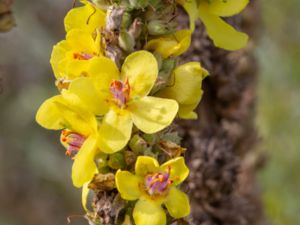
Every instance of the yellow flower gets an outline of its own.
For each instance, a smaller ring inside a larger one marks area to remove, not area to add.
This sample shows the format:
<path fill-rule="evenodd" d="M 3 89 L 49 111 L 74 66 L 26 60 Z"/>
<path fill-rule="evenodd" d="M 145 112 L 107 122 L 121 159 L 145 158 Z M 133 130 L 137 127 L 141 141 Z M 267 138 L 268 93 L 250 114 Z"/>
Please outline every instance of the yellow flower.
<path fill-rule="evenodd" d="M 159 53 L 163 58 L 167 58 L 173 56 L 178 56 L 184 53 L 189 47 L 191 42 L 191 38 L 192 32 L 191 30 L 181 30 L 176 32 L 176 33 L 172 35 L 168 35 L 154 39 L 150 40 L 144 47 L 146 50 L 150 50 Z"/>
<path fill-rule="evenodd" d="M 135 175 L 127 171 L 118 170 L 116 174 L 116 186 L 122 198 L 131 201 L 138 200 L 133 211 L 133 217 L 136 225 L 166 225 L 166 216 L 161 204 L 165 205 L 170 215 L 175 218 L 181 218 L 187 216 L 190 212 L 190 207 L 188 198 L 185 194 L 175 187 L 184 181 L 188 175 L 189 171 L 185 164 L 183 156 L 168 161 L 160 166 L 159 165 L 156 159 L 146 156 L 139 156 L 136 162 L 135 169 Z"/>
<path fill-rule="evenodd" d="M 86 0 L 79 1 L 85 5 L 83 6 L 71 9 L 67 14 L 65 17 L 64 21 L 66 33 L 73 29 L 79 29 L 83 31 L 85 31 L 91 34 L 97 29 L 103 27 L 105 24 L 105 20 L 106 14 L 92 3 Z"/>
<path fill-rule="evenodd" d="M 73 29 L 67 33 L 66 40 L 61 41 L 53 47 L 53 49 L 50 61 L 56 78 L 61 79 L 71 80 L 84 74 L 84 73 L 89 65 L 90 61 L 102 54 L 100 46 L 100 35 L 98 32 L 95 39 L 93 37 L 90 33 L 77 29 Z"/>
<path fill-rule="evenodd" d="M 199 62 L 190 62 L 179 66 L 174 70 L 170 80 L 166 88 L 163 89 L 156 94 L 156 96 L 166 98 L 172 99 L 176 100 L 179 104 L 179 109 L 178 113 L 179 117 L 186 119 L 197 119 L 197 114 L 193 111 L 197 106 L 201 99 L 203 92 L 201 88 L 202 86 L 202 80 L 209 74 L 206 70 L 202 68 Z"/>
<path fill-rule="evenodd" d="M 75 154 L 72 170 L 72 178 L 74 186 L 80 187 L 88 181 L 90 181 L 97 170 L 96 166 L 94 162 L 94 157 L 97 152 L 97 121 L 94 115 L 86 109 L 82 107 L 82 103 L 78 97 L 66 90 L 64 90 L 61 95 L 55 96 L 45 101 L 40 107 L 36 115 L 36 121 L 42 126 L 47 129 L 62 130 L 61 141 L 66 146 L 67 150 L 66 154 L 72 156 Z"/>
<path fill-rule="evenodd" d="M 72 81 L 69 87 L 69 91 L 77 95 L 89 110 L 102 119 L 98 134 L 98 145 L 101 150 L 106 153 L 113 153 L 122 149 L 128 142 L 131 136 L 133 124 L 139 129 L 146 133 L 155 133 L 165 128 L 172 122 L 178 111 L 178 106 L 177 102 L 173 100 L 148 96 L 158 76 L 158 66 L 155 57 L 150 53 L 146 51 L 138 51 L 129 55 L 126 59 L 121 69 L 121 74 L 113 62 L 105 57 L 101 57 L 92 61 L 87 72 L 90 77 L 84 77 L 78 78 Z"/>
<path fill-rule="evenodd" d="M 236 50 L 245 47 L 248 41 L 248 37 L 245 33 L 237 31 L 230 25 L 224 21 L 221 17 L 227 17 L 235 15 L 239 13 L 246 7 L 250 0 L 226 0 L 228 1 L 220 0 L 200 0 L 197 8 L 197 0 L 179 0 L 178 3 L 182 5 L 188 13 L 190 18 L 191 29 L 194 29 L 195 25 L 196 16 L 197 14 L 206 27 L 208 35 L 213 41 L 216 46 L 222 48 L 229 50 Z"/>

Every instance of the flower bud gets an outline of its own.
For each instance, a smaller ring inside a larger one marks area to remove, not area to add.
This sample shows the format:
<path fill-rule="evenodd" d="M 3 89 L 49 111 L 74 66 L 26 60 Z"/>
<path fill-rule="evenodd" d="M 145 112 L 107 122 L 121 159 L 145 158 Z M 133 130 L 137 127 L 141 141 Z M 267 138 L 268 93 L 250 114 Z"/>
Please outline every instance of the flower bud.
<path fill-rule="evenodd" d="M 129 0 L 130 6 L 133 8 L 139 9 L 141 8 L 145 8 L 149 3 L 149 1 L 147 0 Z"/>
<path fill-rule="evenodd" d="M 169 22 L 162 20 L 152 20 L 147 24 L 148 32 L 151 35 L 164 35 L 172 33 L 174 30 L 174 22 Z"/>
<path fill-rule="evenodd" d="M 133 136 L 129 142 L 129 146 L 132 151 L 137 154 L 139 154 L 143 152 L 144 152 L 144 151 L 148 146 L 147 147 L 147 142 L 141 137 L 137 134 Z"/>
<path fill-rule="evenodd" d="M 125 168 L 126 164 L 124 156 L 121 152 L 117 152 L 117 153 L 112 154 L 109 156 L 108 165 L 110 167 L 115 170 Z"/>
<path fill-rule="evenodd" d="M 120 47 L 125 51 L 129 53 L 134 51 L 135 43 L 134 37 L 129 33 L 127 32 L 121 32 L 118 38 L 119 44 Z"/>

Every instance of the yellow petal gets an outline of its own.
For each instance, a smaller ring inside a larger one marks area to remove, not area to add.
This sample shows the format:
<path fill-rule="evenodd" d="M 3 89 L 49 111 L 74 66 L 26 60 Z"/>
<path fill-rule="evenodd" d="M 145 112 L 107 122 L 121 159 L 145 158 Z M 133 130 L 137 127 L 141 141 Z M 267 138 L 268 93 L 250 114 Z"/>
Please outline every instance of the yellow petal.
<path fill-rule="evenodd" d="M 86 2 L 87 4 L 84 6 L 79 7 L 71 9 L 67 14 L 64 20 L 66 33 L 67 32 L 68 32 L 72 29 L 79 29 L 84 30 L 90 33 L 92 33 L 96 29 L 104 26 L 105 24 L 105 13 L 103 12 L 98 8 L 93 5 L 93 4 Z"/>
<path fill-rule="evenodd" d="M 89 110 L 95 114 L 98 115 L 104 115 L 108 110 L 108 106 L 104 100 L 108 97 L 102 93 L 98 93 L 92 81 L 92 79 L 86 77 L 82 77 L 76 79 L 72 81 L 69 87 L 69 91 L 77 95 L 85 105 L 87 108 Z"/>
<path fill-rule="evenodd" d="M 198 103 L 187 105 L 182 105 L 184 104 L 179 105 L 179 107 L 178 116 L 183 119 L 197 119 L 198 117 L 197 113 L 193 111 L 198 106 L 199 102 L 196 102 Z"/>
<path fill-rule="evenodd" d="M 182 183 L 187 177 L 189 173 L 189 170 L 184 161 L 184 158 L 182 157 L 178 157 L 174 159 L 172 159 L 161 165 L 160 169 L 164 171 L 168 171 L 170 168 L 170 176 L 173 181 L 174 181 L 173 185 L 176 185 Z"/>
<path fill-rule="evenodd" d="M 92 179 L 97 170 L 96 163 L 95 165 L 94 158 L 97 151 L 96 144 L 96 138 L 93 136 L 91 136 L 86 139 L 84 143 L 75 157 L 72 169 L 72 180 L 75 187 L 82 187 L 84 184 Z"/>
<path fill-rule="evenodd" d="M 182 54 L 189 48 L 191 40 L 191 36 L 192 32 L 189 30 L 179 30 L 181 31 L 177 31 L 174 35 L 169 35 L 164 37 L 153 39 L 148 42 L 145 47 L 145 49 L 157 52 L 164 58 L 167 58 L 173 56 L 178 56 Z"/>
<path fill-rule="evenodd" d="M 115 63 L 111 60 L 105 57 L 98 57 L 91 60 L 90 61 L 89 67 L 87 71 L 87 76 L 91 77 L 93 80 L 94 85 L 98 91 L 108 93 L 109 91 L 110 85 L 113 80 L 117 80 L 120 79 L 119 71 Z"/>
<path fill-rule="evenodd" d="M 219 16 L 226 17 L 235 15 L 239 13 L 248 5 L 249 1 L 250 0 L 226 0 L 228 1 L 220 0 L 213 0 L 208 3 L 204 2 L 200 4 L 207 4 L 208 9 L 210 13 Z"/>
<path fill-rule="evenodd" d="M 97 128 L 97 121 L 94 115 L 85 108 L 84 109 L 83 104 L 79 97 L 67 90 L 64 90 L 62 93 L 63 99 L 64 97 L 64 102 L 58 102 L 56 103 L 59 107 L 61 114 L 64 119 L 65 123 L 65 128 L 72 130 L 84 135 L 88 135 L 92 133 L 95 133 Z"/>
<path fill-rule="evenodd" d="M 83 53 L 91 53 L 98 54 L 100 51 L 100 44 L 95 42 L 95 41 L 90 33 L 77 29 L 73 29 L 67 33 L 66 39 L 69 45 L 72 52 Z"/>
<path fill-rule="evenodd" d="M 198 16 L 198 12 L 197 8 L 198 8 L 196 0 L 177 0 L 178 3 L 182 5 L 182 6 L 188 14 L 189 16 L 190 28 L 193 32 L 195 28 L 195 21 L 197 20 Z"/>
<path fill-rule="evenodd" d="M 177 113 L 178 109 L 178 105 L 175 100 L 153 97 L 147 96 L 133 102 L 128 109 L 131 111 L 133 121 L 136 126 L 142 131 L 149 134 L 157 132 L 163 129 L 171 124 L 175 117 Z"/>
<path fill-rule="evenodd" d="M 50 63 L 52 67 L 54 74 L 56 78 L 63 77 L 66 64 L 64 60 L 67 52 L 70 47 L 66 40 L 63 40 L 55 45 L 53 48 L 50 60 Z"/>
<path fill-rule="evenodd" d="M 135 166 L 135 173 L 138 175 L 143 177 L 149 173 L 153 173 L 157 172 L 159 168 L 159 164 L 155 158 L 148 156 L 139 156 L 137 159 Z"/>
<path fill-rule="evenodd" d="M 226 49 L 227 50 L 237 50 L 246 46 L 248 40 L 248 36 L 245 33 L 237 31 L 230 25 L 217 16 L 210 14 L 204 4 L 201 4 L 199 8 L 199 14 L 200 18 L 205 25 L 209 36 L 213 41 L 215 45 L 215 46 Z"/>
<path fill-rule="evenodd" d="M 116 174 L 115 181 L 116 179 L 116 186 L 122 198 L 128 200 L 135 200 L 139 198 L 140 197 L 140 193 L 139 184 L 141 182 L 139 178 L 140 177 L 138 177 L 127 171 L 124 171 L 118 170 Z"/>
<path fill-rule="evenodd" d="M 173 218 L 181 218 L 189 215 L 190 213 L 190 209 L 189 200 L 186 194 L 174 187 L 173 186 L 170 190 L 165 202 L 166 208 L 167 206 L 168 211 Z"/>
<path fill-rule="evenodd" d="M 121 74 L 122 80 L 128 79 L 130 86 L 131 90 L 131 94 L 134 98 L 135 95 L 141 96 L 145 96 L 149 93 L 156 81 L 158 74 L 158 65 L 156 60 L 154 56 L 150 52 L 144 51 L 138 51 L 129 55 L 125 60 L 122 67 Z"/>
<path fill-rule="evenodd" d="M 105 116 L 99 129 L 98 136 L 98 143 L 100 150 L 106 153 L 110 154 L 118 151 L 125 147 L 129 140 L 131 136 L 132 128 L 133 124 L 129 113 L 123 110 L 116 111 L 115 109 L 111 109 Z"/>
<path fill-rule="evenodd" d="M 133 215 L 134 220 L 136 225 L 165 225 L 166 223 L 166 216 L 164 211 L 159 204 L 157 204 L 154 202 L 141 199 L 136 203 L 136 204 L 134 208 Z"/>
<path fill-rule="evenodd" d="M 63 96 L 55 96 L 47 100 L 42 104 L 37 113 L 36 118 L 37 122 L 42 126 L 48 129 L 52 129 L 57 130 L 65 128 L 72 130 L 84 135 L 88 135 L 95 130 L 97 126 L 97 122 L 94 116 L 90 113 L 81 107 L 80 106 L 80 102 L 75 102 L 79 99 L 77 97 L 64 92 Z"/>
<path fill-rule="evenodd" d="M 63 100 L 62 96 L 58 95 L 53 97 L 46 100 L 40 107 L 36 115 L 36 120 L 38 124 L 47 129 L 59 130 L 65 128 L 66 123 L 62 115 L 61 116 L 61 111 L 56 103 L 59 102 L 63 102 Z"/>
<path fill-rule="evenodd" d="M 82 205 L 85 211 L 88 212 L 87 205 L 87 197 L 88 199 L 89 190 L 88 186 L 89 182 L 87 182 L 83 185 L 82 190 Z"/>
<path fill-rule="evenodd" d="M 192 112 L 197 106 L 200 101 L 203 92 L 201 88 L 203 79 L 207 74 L 201 67 L 200 63 L 196 62 L 190 62 L 177 67 L 174 71 L 168 86 L 156 94 L 156 96 L 172 99 L 176 100 L 179 104 L 179 116 L 181 117 L 185 114 L 193 114 Z M 189 109 L 191 111 L 186 111 Z"/>

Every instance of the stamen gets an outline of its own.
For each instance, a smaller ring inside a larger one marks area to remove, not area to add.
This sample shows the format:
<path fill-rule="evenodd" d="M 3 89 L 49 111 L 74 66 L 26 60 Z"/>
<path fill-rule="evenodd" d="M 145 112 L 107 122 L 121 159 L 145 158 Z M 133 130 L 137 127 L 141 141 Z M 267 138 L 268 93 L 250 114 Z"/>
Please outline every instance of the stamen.
<path fill-rule="evenodd" d="M 171 167 L 168 167 L 168 168 L 167 172 L 160 172 L 152 174 L 147 175 L 145 179 L 145 185 L 147 193 L 151 196 L 158 196 L 163 194 L 168 191 L 168 190 L 170 186 L 173 182 L 174 181 L 170 179 L 170 175 Z"/>
<path fill-rule="evenodd" d="M 89 53 L 79 52 L 75 52 L 77 53 L 73 53 L 73 58 L 79 60 L 88 60 L 94 57 L 94 55 Z"/>
<path fill-rule="evenodd" d="M 124 82 L 119 80 L 115 80 L 111 83 L 110 88 L 110 90 L 113 97 L 113 101 L 120 107 L 122 108 L 126 106 L 127 101 L 129 100 L 130 88 L 128 80 L 127 80 Z"/>
<path fill-rule="evenodd" d="M 66 152 L 65 154 L 73 159 L 80 149 L 84 142 L 86 138 L 82 135 L 78 133 L 77 133 L 66 129 L 62 131 L 61 136 L 61 142 L 65 147 L 66 148 Z"/>

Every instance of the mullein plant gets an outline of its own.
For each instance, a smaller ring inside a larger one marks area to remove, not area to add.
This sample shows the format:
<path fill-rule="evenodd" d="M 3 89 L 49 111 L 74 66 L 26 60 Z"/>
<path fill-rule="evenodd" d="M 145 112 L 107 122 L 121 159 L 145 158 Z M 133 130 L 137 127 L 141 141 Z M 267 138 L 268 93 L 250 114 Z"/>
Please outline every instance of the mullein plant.
<path fill-rule="evenodd" d="M 37 122 L 46 129 L 61 130 L 61 143 L 66 149 L 66 154 L 74 161 L 71 175 L 74 186 L 82 189 L 82 203 L 91 224 L 104 224 L 105 220 L 100 215 L 92 213 L 87 205 L 87 197 L 91 189 L 97 193 L 116 193 L 123 200 L 122 211 L 115 220 L 114 224 L 159 225 L 170 224 L 172 221 L 186 217 L 190 214 L 190 207 L 187 195 L 180 190 L 180 185 L 188 176 L 189 170 L 185 163 L 184 154 L 186 149 L 180 146 L 180 138 L 172 125 L 175 118 L 184 119 L 197 119 L 195 110 L 202 97 L 202 81 L 209 73 L 197 62 L 180 63 L 179 58 L 190 46 L 192 34 L 195 28 L 195 21 L 199 18 L 207 28 L 208 34 L 218 47 L 233 50 L 245 47 L 247 40 L 246 34 L 236 31 L 220 18 L 237 14 L 248 4 L 247 0 L 137 0 L 117 0 L 113 1 L 97 0 L 92 1 L 81 0 L 82 6 L 71 9 L 64 18 L 66 38 L 54 46 L 50 61 L 56 80 L 58 94 L 45 101 L 40 107 L 36 116 Z M 189 29 L 177 30 L 177 7 L 183 7 L 191 19 Z"/>

